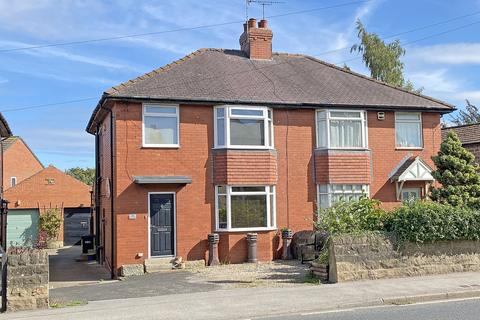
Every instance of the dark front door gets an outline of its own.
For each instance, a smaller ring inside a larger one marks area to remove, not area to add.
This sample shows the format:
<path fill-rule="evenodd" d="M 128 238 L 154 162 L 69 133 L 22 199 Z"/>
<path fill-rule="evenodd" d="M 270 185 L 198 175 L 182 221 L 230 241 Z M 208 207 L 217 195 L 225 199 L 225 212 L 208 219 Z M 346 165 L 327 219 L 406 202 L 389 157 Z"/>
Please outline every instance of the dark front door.
<path fill-rule="evenodd" d="M 174 216 L 174 194 L 150 194 L 150 256 L 174 256 L 174 225 L 175 221 Z"/>

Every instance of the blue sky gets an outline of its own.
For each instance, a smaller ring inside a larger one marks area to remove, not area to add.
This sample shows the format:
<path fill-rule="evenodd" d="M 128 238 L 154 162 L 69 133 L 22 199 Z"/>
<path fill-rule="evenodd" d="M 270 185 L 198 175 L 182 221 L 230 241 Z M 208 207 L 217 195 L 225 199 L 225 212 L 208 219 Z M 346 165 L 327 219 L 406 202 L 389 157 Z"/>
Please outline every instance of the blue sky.
<path fill-rule="evenodd" d="M 202 47 L 238 48 L 238 38 L 242 30 L 242 24 L 232 24 L 219 27 L 77 45 L 7 52 L 1 50 L 36 45 L 65 42 L 151 32 L 218 23 L 243 20 L 245 16 L 244 0 L 186 0 L 164 1 L 118 0 L 52 0 L 18 1 L 0 0 L 0 107 L 15 134 L 23 137 L 45 165 L 52 164 L 62 169 L 76 166 L 85 167 L 94 165 L 94 138 L 83 130 L 101 93 L 110 87 L 170 62 Z M 328 54 L 317 55 L 322 52 L 350 46 L 356 42 L 355 19 L 360 18 L 368 30 L 386 36 L 467 14 L 480 11 L 480 0 L 451 1 L 437 0 L 373 0 L 367 2 L 312 12 L 268 19 L 274 34 L 274 51 L 311 54 L 332 63 L 338 63 L 355 57 L 348 49 Z M 405 46 L 407 52 L 403 59 L 406 66 L 406 76 L 418 87 L 424 87 L 424 93 L 462 107 L 466 98 L 480 106 L 480 23 L 456 31 Z M 346 3 L 354 0 L 315 1 L 311 0 L 284 0 L 283 4 L 267 7 L 267 16 Z M 398 37 L 404 44 L 480 20 L 480 14 Z M 4 111 L 13 108 L 39 105 L 95 97 L 87 101 L 19 111 Z M 347 63 L 353 70 L 368 74 L 359 59 Z M 261 7 L 250 6 L 250 17 L 261 17 Z"/>

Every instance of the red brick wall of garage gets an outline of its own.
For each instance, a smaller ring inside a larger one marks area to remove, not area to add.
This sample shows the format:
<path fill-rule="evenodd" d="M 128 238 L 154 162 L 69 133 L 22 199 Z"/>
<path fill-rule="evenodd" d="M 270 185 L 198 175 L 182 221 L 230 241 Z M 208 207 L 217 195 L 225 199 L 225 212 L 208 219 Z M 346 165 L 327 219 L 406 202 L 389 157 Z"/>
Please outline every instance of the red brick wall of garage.
<path fill-rule="evenodd" d="M 50 208 L 58 208 L 60 209 L 74 207 L 90 207 L 91 201 L 90 187 L 52 166 L 50 166 L 30 177 L 13 187 L 5 191 L 4 195 L 6 200 L 10 202 L 9 209 L 40 209 L 40 214 Z M 58 239 L 58 240 L 63 241 L 63 225 Z M 53 179 L 54 184 L 48 184 L 48 179 Z"/>
<path fill-rule="evenodd" d="M 403 158 L 408 155 L 419 156 L 430 166 L 434 169 L 434 165 L 431 157 L 437 153 L 439 149 L 441 141 L 441 135 L 440 114 L 436 113 L 423 113 L 422 117 L 423 139 L 424 145 L 423 149 L 415 150 L 401 150 L 395 148 L 395 133 L 394 135 L 395 121 L 394 112 L 385 112 L 385 120 L 381 121 L 377 119 L 377 112 L 368 112 L 368 131 L 369 147 L 372 152 L 372 167 L 373 173 L 370 188 L 370 197 L 378 199 L 382 201 L 385 208 L 392 208 L 401 204 L 396 201 L 396 193 L 395 184 L 389 181 L 389 175 Z"/>
<path fill-rule="evenodd" d="M 10 180 L 12 176 L 17 178 L 17 184 L 36 173 L 42 170 L 44 167 L 32 153 L 30 150 L 21 139 L 17 139 L 4 153 L 4 166 L 3 185 L 5 189 L 10 188 L 11 184 Z"/>

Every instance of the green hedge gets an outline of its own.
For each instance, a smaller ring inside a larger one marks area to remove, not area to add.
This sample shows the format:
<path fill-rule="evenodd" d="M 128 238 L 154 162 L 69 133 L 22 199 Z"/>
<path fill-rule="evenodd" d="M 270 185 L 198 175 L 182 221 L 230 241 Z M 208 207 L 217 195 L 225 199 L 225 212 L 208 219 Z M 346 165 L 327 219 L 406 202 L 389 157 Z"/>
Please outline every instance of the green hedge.
<path fill-rule="evenodd" d="M 455 207 L 450 205 L 442 204 L 430 201 L 415 201 L 417 202 L 407 203 L 390 213 L 385 221 L 385 227 L 387 231 L 394 231 L 400 240 L 416 242 L 431 242 L 435 241 L 460 239 L 465 240 L 480 240 L 480 211 L 462 207 Z"/>
<path fill-rule="evenodd" d="M 319 230 L 325 230 L 330 234 L 353 233 L 367 231 L 383 230 L 386 212 L 380 208 L 381 202 L 374 199 L 363 198 L 359 200 L 347 202 L 343 201 L 336 202 L 332 207 L 318 210 L 317 214 L 316 227 Z"/>
<path fill-rule="evenodd" d="M 339 202 L 328 208 L 319 210 L 315 227 L 320 230 L 324 230 L 331 234 L 354 233 L 361 233 L 367 231 L 381 231 L 394 232 L 399 240 L 415 242 L 431 242 L 445 240 L 480 240 L 480 211 L 462 207 L 456 207 L 446 204 L 429 201 L 406 202 L 400 207 L 388 213 L 380 208 L 381 202 L 366 198 L 351 202 Z"/>

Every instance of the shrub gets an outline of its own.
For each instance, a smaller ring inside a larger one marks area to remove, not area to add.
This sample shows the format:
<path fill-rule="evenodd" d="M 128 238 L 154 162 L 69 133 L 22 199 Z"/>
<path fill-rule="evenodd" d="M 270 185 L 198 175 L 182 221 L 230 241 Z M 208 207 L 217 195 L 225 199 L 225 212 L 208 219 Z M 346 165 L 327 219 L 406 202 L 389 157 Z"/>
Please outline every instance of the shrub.
<path fill-rule="evenodd" d="M 432 157 L 436 167 L 433 176 L 442 186 L 438 188 L 431 187 L 431 198 L 436 201 L 457 206 L 467 206 L 480 209 L 480 182 L 479 167 L 475 162 L 475 158 L 473 154 L 464 148 L 456 133 L 451 131 L 441 145 L 440 150 L 437 156 Z"/>
<path fill-rule="evenodd" d="M 47 209 L 44 213 L 40 215 L 39 222 L 39 229 L 40 233 L 45 233 L 47 240 L 53 240 L 57 238 L 61 227 L 62 221 L 61 213 L 59 209 Z"/>
<path fill-rule="evenodd" d="M 406 203 L 392 212 L 387 218 L 385 222 L 386 230 L 395 232 L 398 238 L 403 241 L 420 242 L 429 242 L 445 240 L 454 240 L 458 239 L 467 240 L 480 240 L 480 212 L 464 207 L 457 207 L 446 204 L 442 204 L 430 201 L 416 201 Z"/>
<path fill-rule="evenodd" d="M 386 213 L 380 206 L 381 202 L 374 199 L 365 198 L 358 200 L 346 202 L 344 201 L 336 202 L 332 207 L 318 210 L 317 213 L 317 219 L 314 226 L 319 230 L 326 230 L 330 235 L 342 233 L 352 233 L 357 232 L 383 230 Z"/>

